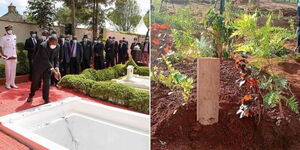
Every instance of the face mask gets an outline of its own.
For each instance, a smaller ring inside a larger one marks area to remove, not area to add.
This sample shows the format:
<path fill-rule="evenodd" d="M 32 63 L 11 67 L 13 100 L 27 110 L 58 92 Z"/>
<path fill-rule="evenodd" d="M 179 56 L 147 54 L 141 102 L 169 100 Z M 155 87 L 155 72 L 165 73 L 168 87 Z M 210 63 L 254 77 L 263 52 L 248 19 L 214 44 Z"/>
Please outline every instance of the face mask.
<path fill-rule="evenodd" d="M 100 41 L 97 41 L 97 43 L 100 43 Z"/>
<path fill-rule="evenodd" d="M 74 43 L 77 43 L 77 40 L 73 40 Z"/>
<path fill-rule="evenodd" d="M 36 37 L 36 34 L 32 34 L 32 37 Z"/>
<path fill-rule="evenodd" d="M 12 30 L 8 30 L 7 32 L 10 36 L 12 34 Z"/>
<path fill-rule="evenodd" d="M 82 39 L 86 42 L 88 39 L 86 38 Z"/>
<path fill-rule="evenodd" d="M 53 37 L 57 38 L 57 35 L 56 34 L 52 34 L 52 38 Z"/>
<path fill-rule="evenodd" d="M 41 37 L 43 41 L 46 40 L 46 36 L 41 36 Z"/>
<path fill-rule="evenodd" d="M 56 47 L 56 45 L 50 45 L 50 46 L 51 49 L 55 49 Z"/>

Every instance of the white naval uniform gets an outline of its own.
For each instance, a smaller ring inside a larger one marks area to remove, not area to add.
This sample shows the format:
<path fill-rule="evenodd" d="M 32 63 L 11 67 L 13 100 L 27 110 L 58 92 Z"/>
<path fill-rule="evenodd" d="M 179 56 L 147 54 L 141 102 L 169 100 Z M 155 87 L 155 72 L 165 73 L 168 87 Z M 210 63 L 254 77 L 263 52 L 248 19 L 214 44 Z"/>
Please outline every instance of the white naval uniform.
<path fill-rule="evenodd" d="M 9 35 L 7 34 L 0 38 L 0 47 L 2 47 L 2 50 L 3 54 L 7 56 L 7 58 L 12 57 L 17 57 L 16 50 L 16 35 Z M 11 59 L 9 60 L 5 60 L 5 67 L 6 85 L 7 87 L 14 86 L 15 86 L 16 68 L 17 63 L 17 59 Z"/>

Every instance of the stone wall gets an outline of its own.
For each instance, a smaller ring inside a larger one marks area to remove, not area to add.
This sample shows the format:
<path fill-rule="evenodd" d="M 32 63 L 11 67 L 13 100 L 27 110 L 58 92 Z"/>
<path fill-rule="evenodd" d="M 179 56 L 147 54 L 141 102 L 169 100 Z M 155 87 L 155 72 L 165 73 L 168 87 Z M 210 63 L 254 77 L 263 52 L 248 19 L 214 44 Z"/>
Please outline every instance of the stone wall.
<path fill-rule="evenodd" d="M 38 31 L 38 36 L 40 36 L 42 31 L 38 26 L 38 25 L 32 23 L 24 22 L 9 21 L 0 19 L 0 36 L 2 36 L 6 33 L 4 27 L 10 24 L 13 25 L 13 32 L 17 37 L 17 42 L 25 42 L 26 39 L 30 36 L 29 32 L 32 31 Z M 140 38 L 139 39 L 140 41 L 144 41 L 144 37 L 146 36 L 135 34 L 129 34 L 112 31 L 105 29 L 103 34 L 103 38 L 106 39 L 110 36 L 112 37 L 116 37 L 117 40 L 121 40 L 124 36 L 130 43 L 132 42 L 134 37 Z M 80 41 L 82 39 L 83 35 L 87 34 L 90 39 L 92 38 L 92 31 L 87 29 L 81 28 L 76 28 L 76 35 Z M 55 25 L 54 30 L 57 31 L 58 35 L 65 32 L 65 28 L 62 26 L 60 27 Z"/>
<path fill-rule="evenodd" d="M 38 36 L 40 36 L 42 31 L 39 27 L 38 25 L 31 23 L 23 22 L 9 21 L 0 19 L 0 36 L 2 36 L 6 33 L 4 27 L 10 24 L 13 25 L 13 32 L 17 37 L 17 42 L 25 42 L 26 39 L 30 36 L 29 32 L 32 31 L 36 31 L 38 32 Z M 79 39 L 81 39 L 85 33 L 86 34 L 90 36 L 88 37 L 92 37 L 92 31 L 85 29 L 81 28 L 77 28 L 76 30 L 76 34 Z M 61 33 L 64 33 L 65 29 L 63 26 L 60 27 L 55 25 L 54 30 L 57 31 L 58 35 Z"/>
<path fill-rule="evenodd" d="M 117 32 L 116 31 L 104 30 L 103 34 L 103 38 L 106 39 L 110 36 L 113 37 L 115 37 L 117 41 L 121 40 L 124 36 L 125 38 L 129 43 L 129 44 L 133 42 L 134 37 L 137 37 L 140 42 L 145 40 L 145 36 L 143 35 L 133 34 L 129 34 Z"/>

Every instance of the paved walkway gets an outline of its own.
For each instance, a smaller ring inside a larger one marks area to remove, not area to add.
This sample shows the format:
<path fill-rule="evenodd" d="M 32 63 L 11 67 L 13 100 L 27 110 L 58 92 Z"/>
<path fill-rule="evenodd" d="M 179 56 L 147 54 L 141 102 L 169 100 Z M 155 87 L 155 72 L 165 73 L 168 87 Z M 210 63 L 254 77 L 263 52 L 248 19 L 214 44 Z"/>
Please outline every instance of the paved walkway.
<path fill-rule="evenodd" d="M 29 93 L 30 86 L 30 82 L 25 82 L 27 83 L 18 84 L 19 88 L 20 89 L 15 89 L 9 90 L 5 89 L 3 85 L 0 88 L 0 117 L 5 115 L 23 110 L 41 105 L 43 104 L 42 94 L 41 90 L 37 91 L 32 103 L 27 103 L 25 102 L 27 97 Z M 52 86 L 50 89 L 50 101 L 52 102 L 63 99 L 64 98 L 70 97 L 77 96 L 81 97 L 87 100 L 93 101 L 99 103 L 125 109 L 129 109 L 124 107 L 116 105 L 103 101 L 98 100 L 87 96 L 82 93 L 70 90 L 71 89 L 58 89 Z M 14 139 L 1 132 L 0 133 L 0 150 L 26 150 L 29 148 Z"/>

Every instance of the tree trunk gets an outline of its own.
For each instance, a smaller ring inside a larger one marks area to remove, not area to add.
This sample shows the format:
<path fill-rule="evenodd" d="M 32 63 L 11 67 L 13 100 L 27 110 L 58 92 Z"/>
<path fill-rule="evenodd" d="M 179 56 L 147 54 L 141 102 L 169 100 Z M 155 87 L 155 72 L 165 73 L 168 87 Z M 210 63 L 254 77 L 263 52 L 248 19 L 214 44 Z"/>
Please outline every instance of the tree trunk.
<path fill-rule="evenodd" d="M 96 12 L 95 16 L 96 14 L 95 19 L 95 37 L 98 37 L 98 22 L 99 8 L 99 2 L 96 1 Z"/>
<path fill-rule="evenodd" d="M 223 44 L 217 44 L 216 47 L 216 51 L 217 49 L 218 56 L 220 59 L 221 62 L 222 60 L 222 56 L 223 52 L 222 54 Z"/>
<path fill-rule="evenodd" d="M 93 23 L 93 28 L 92 26 L 93 30 L 93 39 L 97 38 L 96 37 L 96 20 L 95 22 L 96 18 L 95 20 L 96 8 L 96 0 L 93 0 L 93 16 L 92 17 L 93 21 L 92 19 Z"/>
<path fill-rule="evenodd" d="M 71 15 L 72 21 L 72 28 L 71 26 L 72 30 L 71 28 L 72 32 L 72 35 L 75 36 L 75 25 L 76 27 L 75 22 L 76 17 L 75 14 L 76 9 L 75 6 L 75 0 L 71 0 L 72 4 L 72 6 L 71 10 L 72 12 L 71 13 L 72 17 Z"/>

